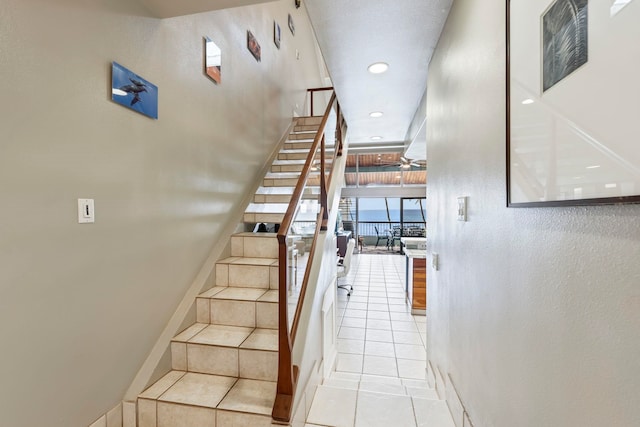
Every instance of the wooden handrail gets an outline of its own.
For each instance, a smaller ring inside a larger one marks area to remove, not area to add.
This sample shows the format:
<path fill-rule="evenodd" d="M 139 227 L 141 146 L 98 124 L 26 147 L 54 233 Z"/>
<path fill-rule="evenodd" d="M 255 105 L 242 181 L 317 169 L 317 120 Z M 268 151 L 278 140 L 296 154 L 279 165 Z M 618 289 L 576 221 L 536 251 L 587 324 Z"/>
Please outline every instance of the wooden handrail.
<path fill-rule="evenodd" d="M 326 231 L 326 220 L 328 213 L 326 190 L 324 130 L 336 99 L 335 93 L 333 93 L 328 104 L 297 183 L 285 215 L 280 225 L 277 236 L 279 248 L 278 285 L 279 304 L 278 309 L 278 372 L 277 391 L 271 418 L 278 422 L 288 423 L 291 417 L 292 405 L 299 372 L 298 367 L 293 365 L 292 358 L 292 347 L 297 331 L 300 314 L 301 304 L 304 299 L 308 282 L 310 268 L 306 269 L 291 331 L 289 333 L 288 322 L 287 284 L 288 255 L 287 238 L 311 170 L 311 166 L 320 145 L 321 148 L 321 171 L 320 175 L 321 183 L 320 212 L 319 220 L 316 228 L 309 257 L 311 261 L 317 239 L 323 226 Z"/>
<path fill-rule="evenodd" d="M 313 159 L 320 143 L 324 128 L 326 125 L 332 105 L 335 100 L 335 94 L 333 94 L 327 107 L 324 116 L 322 120 L 317 134 L 312 145 L 309 155 L 307 158 L 297 184 L 294 190 L 289 206 L 279 229 L 278 238 L 285 237 L 288 233 L 298 204 L 308 177 Z"/>
<path fill-rule="evenodd" d="M 320 88 L 315 88 L 307 89 L 307 92 L 311 93 L 310 94 L 310 116 L 314 116 L 313 112 L 314 110 L 314 104 L 313 99 L 315 91 L 316 92 L 322 91 L 333 90 L 333 87 L 318 87 Z M 329 105 L 333 104 L 330 100 Z"/>

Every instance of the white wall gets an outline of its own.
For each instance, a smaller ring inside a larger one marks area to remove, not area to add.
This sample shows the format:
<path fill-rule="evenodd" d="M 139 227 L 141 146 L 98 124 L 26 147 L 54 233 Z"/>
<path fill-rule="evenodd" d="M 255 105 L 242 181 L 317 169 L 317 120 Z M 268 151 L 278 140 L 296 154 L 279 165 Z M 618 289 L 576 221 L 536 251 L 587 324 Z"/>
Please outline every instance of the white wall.
<path fill-rule="evenodd" d="M 322 84 L 312 32 L 303 8 L 296 10 L 290 0 L 166 20 L 151 19 L 143 7 L 131 0 L 113 0 L 108 2 L 16 0 L 0 1 L 0 201 L 0 362 L 0 424 L 13 427 L 42 425 L 66 427 L 87 425 L 118 403 L 229 220 L 228 213 L 237 209 L 265 159 L 287 127 L 296 104 L 303 108 L 306 88 Z M 154 121 L 110 101 L 110 61 L 118 61 L 159 87 L 159 121 Z M 204 35 L 211 37 L 223 50 L 222 85 L 217 86 L 202 73 Z M 96 224 L 77 225 L 76 198 L 95 198 Z M 262 46 L 262 62 L 257 63 L 246 48 L 246 29 L 253 31 Z M 282 48 L 278 51 L 272 42 L 274 18 L 282 28 Z M 293 37 L 287 27 L 287 13 L 294 16 L 297 34 Z"/>
<path fill-rule="evenodd" d="M 428 270 L 428 358 L 444 375 L 449 374 L 475 427 L 605 426 L 632 427 L 640 420 L 640 262 L 639 205 L 560 208 L 507 209 L 505 191 L 505 2 L 456 0 L 429 69 L 427 110 L 429 174 L 428 199 L 430 251 L 440 254 L 440 271 Z M 456 221 L 456 197 L 469 196 L 469 222 Z M 640 4 L 634 1 L 623 12 L 639 15 Z"/>

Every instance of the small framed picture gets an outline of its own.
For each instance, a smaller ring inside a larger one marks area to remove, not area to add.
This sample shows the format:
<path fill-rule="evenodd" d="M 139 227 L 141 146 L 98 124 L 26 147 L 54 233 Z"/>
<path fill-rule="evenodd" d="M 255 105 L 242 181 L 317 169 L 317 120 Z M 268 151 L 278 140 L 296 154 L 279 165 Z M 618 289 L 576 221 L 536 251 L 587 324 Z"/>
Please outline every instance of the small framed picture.
<path fill-rule="evenodd" d="M 115 62 L 112 62 L 112 80 L 111 97 L 114 102 L 145 115 L 153 119 L 158 119 L 158 87 L 125 67 Z"/>
<path fill-rule="evenodd" d="M 281 43 L 281 31 L 280 27 L 277 22 L 274 21 L 274 43 L 278 49 L 280 49 Z"/>
<path fill-rule="evenodd" d="M 288 25 L 290 30 L 293 36 L 294 34 L 295 36 L 295 28 L 293 20 L 291 14 L 288 14 Z"/>
<path fill-rule="evenodd" d="M 256 60 L 256 61 L 260 62 L 261 60 L 261 48 L 258 42 L 253 34 L 248 29 L 247 34 L 247 47 Z"/>
<path fill-rule="evenodd" d="M 296 9 L 299 8 L 300 8 L 301 4 L 301 0 L 294 0 L 294 2 Z"/>

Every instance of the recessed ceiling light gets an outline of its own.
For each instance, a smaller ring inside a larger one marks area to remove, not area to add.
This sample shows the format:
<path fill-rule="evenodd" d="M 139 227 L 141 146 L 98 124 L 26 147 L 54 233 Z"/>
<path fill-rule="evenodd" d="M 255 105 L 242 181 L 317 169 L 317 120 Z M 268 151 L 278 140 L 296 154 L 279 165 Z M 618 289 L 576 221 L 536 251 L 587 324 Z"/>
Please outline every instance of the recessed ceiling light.
<path fill-rule="evenodd" d="M 585 167 L 588 169 L 593 169 L 602 167 L 599 165 L 593 165 Z"/>
<path fill-rule="evenodd" d="M 534 103 L 534 100 L 529 98 L 530 99 L 526 99 L 521 102 L 523 103 L 521 104 L 526 105 Z"/>
<path fill-rule="evenodd" d="M 380 140 L 383 138 L 380 136 L 373 136 L 369 139 L 374 140 Z"/>
<path fill-rule="evenodd" d="M 369 73 L 378 74 L 386 72 L 390 66 L 386 63 L 382 62 L 378 62 L 378 63 L 371 64 L 368 68 Z"/>
<path fill-rule="evenodd" d="M 379 111 L 375 111 L 377 112 L 372 112 L 368 115 L 373 118 L 377 118 L 382 117 L 384 113 Z"/>

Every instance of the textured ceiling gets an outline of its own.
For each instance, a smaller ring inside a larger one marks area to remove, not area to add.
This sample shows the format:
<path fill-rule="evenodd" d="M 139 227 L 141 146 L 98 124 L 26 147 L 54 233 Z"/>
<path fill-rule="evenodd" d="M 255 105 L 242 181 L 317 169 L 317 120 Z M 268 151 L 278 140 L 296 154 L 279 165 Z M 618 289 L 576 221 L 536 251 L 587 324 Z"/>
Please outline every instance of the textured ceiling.
<path fill-rule="evenodd" d="M 407 143 L 407 133 L 426 88 L 428 66 L 450 8 L 452 0 L 332 0 L 306 0 L 305 4 L 314 27 L 319 44 L 349 127 L 350 144 L 372 143 L 371 136 L 381 136 L 380 144 L 399 142 Z M 386 73 L 375 75 L 367 71 L 368 65 L 380 61 L 388 63 L 390 67 Z M 385 115 L 380 118 L 369 118 L 369 112 L 382 111 Z M 420 147 L 412 147 L 412 151 L 420 153 Z"/>

